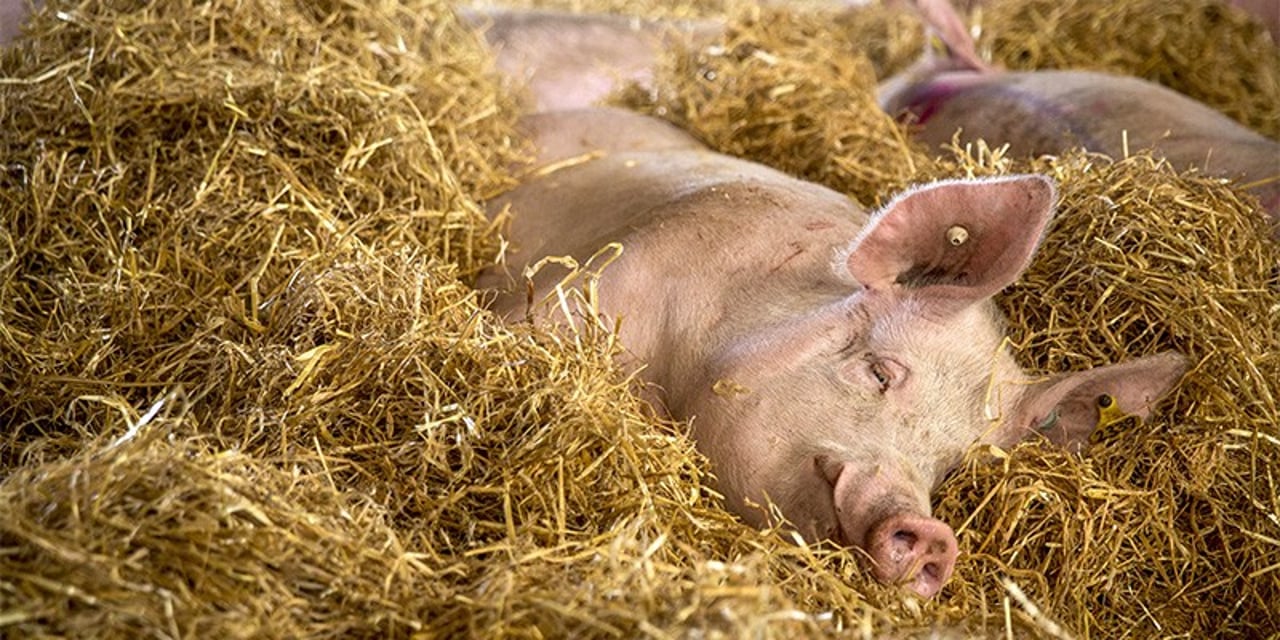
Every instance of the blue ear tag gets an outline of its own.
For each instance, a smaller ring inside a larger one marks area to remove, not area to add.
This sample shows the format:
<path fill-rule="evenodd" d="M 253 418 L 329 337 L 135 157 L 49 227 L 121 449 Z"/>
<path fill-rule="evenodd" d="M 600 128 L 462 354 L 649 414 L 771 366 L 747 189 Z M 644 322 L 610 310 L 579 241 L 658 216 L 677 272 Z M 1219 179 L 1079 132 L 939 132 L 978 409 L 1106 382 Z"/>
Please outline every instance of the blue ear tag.
<path fill-rule="evenodd" d="M 1039 433 L 1046 433 L 1056 426 L 1059 420 L 1059 413 L 1057 408 L 1055 407 L 1040 423 L 1036 428 Z"/>

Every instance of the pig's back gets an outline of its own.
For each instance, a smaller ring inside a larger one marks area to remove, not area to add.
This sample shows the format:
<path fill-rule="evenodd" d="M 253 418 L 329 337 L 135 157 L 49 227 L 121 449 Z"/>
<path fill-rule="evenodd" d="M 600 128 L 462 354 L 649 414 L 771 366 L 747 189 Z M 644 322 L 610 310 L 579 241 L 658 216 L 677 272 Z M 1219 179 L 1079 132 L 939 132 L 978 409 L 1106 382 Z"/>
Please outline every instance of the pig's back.
<path fill-rule="evenodd" d="M 492 269 L 480 278 L 479 286 L 509 292 L 501 295 L 493 307 L 501 312 L 523 308 L 524 290 L 522 272 L 545 256 L 571 256 L 582 263 L 612 241 L 625 248 L 622 257 L 609 267 L 609 285 L 614 292 L 646 290 L 658 281 L 670 283 L 692 272 L 704 274 L 745 274 L 781 253 L 785 257 L 803 245 L 807 254 L 829 263 L 832 253 L 820 244 L 853 237 L 866 221 L 866 214 L 846 197 L 817 184 L 801 181 L 768 167 L 719 154 L 675 138 L 659 144 L 649 139 L 636 150 L 618 143 L 621 137 L 609 137 L 602 146 L 584 145 L 580 157 L 552 161 L 517 188 L 490 203 L 491 212 L 510 208 L 511 220 L 506 235 L 509 245 L 504 268 Z M 560 272 L 534 282 L 538 291 L 553 285 Z M 723 281 L 706 286 L 726 286 Z"/>
<path fill-rule="evenodd" d="M 1178 169 L 1192 167 L 1248 182 L 1275 177 L 1280 171 L 1280 144 L 1252 131 L 1211 108 L 1167 88 L 1140 79 L 1097 72 L 1067 71 L 1039 71 L 994 75 L 982 81 L 964 83 L 935 103 L 920 135 L 927 142 L 940 145 L 950 141 L 956 129 L 963 129 L 962 140 L 981 138 L 994 145 L 1009 144 L 1011 152 L 1022 155 L 1058 154 L 1075 145 L 1117 158 L 1147 148 L 1155 148 Z"/>
<path fill-rule="evenodd" d="M 535 146 L 537 154 L 531 168 L 535 171 L 542 167 L 568 161 L 584 161 L 587 154 L 598 155 L 630 151 L 665 151 L 706 149 L 701 143 L 684 131 L 662 120 L 615 108 L 599 107 L 537 113 L 523 118 L 521 128 Z"/>
<path fill-rule="evenodd" d="M 507 235 L 519 264 L 548 255 L 571 255 L 585 259 L 608 242 L 635 244 L 659 233 L 668 247 L 712 243 L 721 248 L 749 241 L 757 233 L 768 234 L 769 227 L 783 228 L 802 217 L 832 218 L 855 229 L 865 222 L 865 214 L 844 196 L 815 184 L 800 181 L 773 169 L 702 149 L 616 152 L 556 170 L 529 181 L 490 204 L 492 210 L 510 206 L 511 220 Z"/>

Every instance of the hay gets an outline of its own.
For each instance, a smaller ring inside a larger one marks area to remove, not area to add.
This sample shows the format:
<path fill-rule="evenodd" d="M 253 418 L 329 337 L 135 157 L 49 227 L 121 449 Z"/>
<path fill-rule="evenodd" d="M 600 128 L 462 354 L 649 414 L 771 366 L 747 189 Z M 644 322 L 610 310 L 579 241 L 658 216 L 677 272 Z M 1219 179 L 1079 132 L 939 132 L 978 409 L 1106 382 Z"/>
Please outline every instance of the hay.
<path fill-rule="evenodd" d="M 628 106 L 671 120 L 718 151 L 768 164 L 798 177 L 825 184 L 865 202 L 875 201 L 875 194 L 902 188 L 917 169 L 930 160 L 910 145 L 900 127 L 876 105 L 874 69 L 865 58 L 849 52 L 832 55 L 849 41 L 839 22 L 818 16 L 752 8 L 731 23 L 721 43 L 687 56 L 670 57 L 662 70 L 668 84 L 651 96 L 635 90 L 619 96 Z"/>
<path fill-rule="evenodd" d="M 23 430 L 7 434 L 4 464 L 17 464 L 33 435 L 48 447 L 71 425 L 85 425 L 92 410 L 68 408 L 76 396 L 121 394 L 130 407 L 178 383 L 213 405 L 234 406 L 223 383 L 235 384 L 240 358 L 236 347 L 270 331 L 273 311 L 299 269 L 341 251 L 410 245 L 474 274 L 496 249 L 496 239 L 472 194 L 496 192 L 509 182 L 500 168 L 514 159 L 511 100 L 483 73 L 484 53 L 443 7 L 298 3 L 87 3 L 59 4 L 33 21 L 26 44 L 4 52 L 3 128 L 5 248 L 3 357 L 18 393 L 3 413 Z M 403 42 L 426 43 L 427 49 L 405 48 Z"/>
<path fill-rule="evenodd" d="M 512 128 L 516 104 L 487 73 L 487 57 L 441 3 L 140 0 L 56 4 L 0 62 L 0 424 L 0 630 L 16 637 L 487 637 L 502 636 L 1065 637 L 1172 636 L 1263 637 L 1280 625 L 1280 486 L 1278 250 L 1251 200 L 1222 181 L 1176 172 L 1144 155 L 1117 161 L 1074 153 L 1026 164 L 980 148 L 932 159 L 870 106 L 875 76 L 903 50 L 884 36 L 873 64 L 849 45 L 854 23 L 744 10 L 718 49 L 668 61 L 657 95 L 631 97 L 714 144 L 835 186 L 872 206 L 907 182 L 947 175 L 1043 170 L 1062 184 L 1062 210 L 1030 272 L 1003 297 L 1018 358 L 1037 371 L 1072 369 L 1177 347 L 1197 363 L 1169 404 L 1148 424 L 1105 432 L 1085 459 L 1029 444 L 1008 452 L 975 451 L 934 497 L 938 515 L 958 529 L 962 552 L 956 576 L 937 601 L 920 604 L 870 580 L 849 552 L 791 542 L 738 524 L 701 484 L 707 469 L 680 426 L 655 419 L 611 361 L 619 348 L 606 331 L 500 326 L 467 283 L 500 247 L 475 201 L 509 186 L 506 168 L 523 154 Z"/>
<path fill-rule="evenodd" d="M 298 476 L 267 460 L 235 452 L 210 450 L 194 435 L 189 421 L 178 415 L 146 422 L 139 437 L 116 444 L 95 440 L 82 455 L 14 471 L 0 488 L 5 505 L 0 537 L 7 552 L 0 573 L 5 588 L 3 622 L 8 637 L 63 637 L 372 637 L 417 625 L 413 606 L 434 591 L 429 580 L 388 580 L 411 573 L 415 561 L 402 546 L 379 505 L 352 492 L 339 492 L 321 475 Z"/>
<path fill-rule="evenodd" d="M 1039 606 L 1080 636 L 1112 637 L 1132 628 L 1141 635 L 1214 634 L 1218 637 L 1254 637 L 1276 627 L 1280 597 L 1274 499 L 1280 458 L 1277 398 L 1280 364 L 1280 324 L 1276 320 L 1278 247 L 1266 239 L 1266 222 L 1254 203 L 1217 180 L 1177 173 L 1145 154 L 1116 162 L 1078 153 L 1010 168 L 1054 174 L 1062 186 L 1060 213 L 1032 267 L 1002 298 L 1023 365 L 1046 371 L 1071 370 L 1175 348 L 1189 355 L 1195 366 L 1164 412 L 1144 425 L 1127 425 L 1095 436 L 1096 447 L 1083 459 L 1035 446 L 1019 448 L 999 466 L 973 462 L 939 493 L 938 517 L 965 524 L 959 535 L 983 584 L 957 586 L 967 600 L 995 604 L 1004 594 L 997 577 L 1012 576 Z"/>

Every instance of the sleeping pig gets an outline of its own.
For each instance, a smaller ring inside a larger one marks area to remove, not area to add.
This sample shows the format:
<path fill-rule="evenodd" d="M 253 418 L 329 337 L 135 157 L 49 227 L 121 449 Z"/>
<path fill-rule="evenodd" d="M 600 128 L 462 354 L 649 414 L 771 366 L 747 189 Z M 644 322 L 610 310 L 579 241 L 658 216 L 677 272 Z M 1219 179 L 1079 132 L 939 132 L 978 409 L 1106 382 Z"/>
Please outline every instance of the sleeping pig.
<path fill-rule="evenodd" d="M 655 40 L 658 27 L 597 16 L 539 18 L 536 31 L 518 29 L 521 20 L 490 12 L 484 18 L 504 69 L 529 69 L 536 104 L 563 108 L 532 114 L 523 123 L 539 154 L 520 186 L 487 204 L 492 212 L 511 211 L 506 262 L 482 275 L 477 286 L 494 290 L 492 309 L 509 320 L 556 317 L 550 306 L 535 303 L 557 289 L 564 273 L 536 267 L 546 257 L 570 256 L 584 265 L 610 245 L 621 249 L 592 288 L 598 313 L 619 324 L 629 363 L 645 383 L 643 392 L 661 413 L 691 421 L 693 438 L 710 462 L 727 506 L 752 525 L 770 524 L 769 502 L 805 538 L 861 548 L 875 578 L 930 598 L 947 582 L 956 561 L 957 540 L 949 525 L 931 516 L 929 493 L 975 442 L 1009 446 L 1027 437 L 1043 437 L 1074 450 L 1082 448 L 1098 420 L 1097 398 L 1107 393 L 1128 412 L 1144 417 L 1185 368 L 1183 357 L 1169 353 L 1078 373 L 1036 380 L 1023 373 L 1003 346 L 1002 320 L 991 298 L 1025 269 L 1052 214 L 1056 189 L 1050 179 L 1034 175 L 929 184 L 907 191 L 877 212 L 867 212 L 841 194 L 754 163 L 712 152 L 685 133 L 660 120 L 620 110 L 585 106 L 626 67 L 634 70 L 653 50 L 615 53 L 608 46 L 573 60 L 574 74 L 559 73 L 560 43 L 598 38 Z M 575 75 L 591 91 L 577 92 L 564 79 Z"/>
<path fill-rule="evenodd" d="M 915 3 L 925 21 L 949 49 L 947 57 L 924 60 L 906 74 L 886 82 L 880 93 L 881 106 L 891 113 L 903 115 L 913 124 L 916 137 L 935 146 L 948 143 L 959 130 L 962 143 L 981 138 L 993 146 L 1009 144 L 1011 153 L 1023 155 L 1057 154 L 1077 146 L 1120 159 L 1129 150 L 1152 149 L 1181 171 L 1192 166 L 1210 174 L 1235 179 L 1258 198 L 1273 220 L 1272 235 L 1280 239 L 1280 144 L 1253 131 L 1217 111 L 1172 90 L 1138 78 L 1088 71 L 1001 72 L 979 61 L 971 37 L 947 0 L 920 0 Z"/>
<path fill-rule="evenodd" d="M 770 524 L 769 502 L 805 538 L 861 548 L 875 577 L 930 598 L 951 575 L 958 551 L 953 529 L 930 514 L 929 492 L 977 441 L 1009 446 L 1028 436 L 1041 436 L 1074 449 L 1083 446 L 1098 419 L 1095 399 L 1109 393 L 1127 412 L 1143 416 L 1185 368 L 1181 356 L 1166 354 L 1043 380 L 1028 378 L 1003 347 L 1002 320 L 991 298 L 1025 269 L 1052 214 L 1056 190 L 1050 179 L 1034 175 L 922 185 L 870 214 L 841 194 L 753 163 L 713 152 L 665 122 L 620 110 L 597 108 L 533 114 L 524 124 L 541 153 L 521 186 L 489 203 L 491 211 L 511 210 L 507 263 L 482 275 L 479 286 L 496 290 L 491 308 L 511 321 L 554 315 L 547 306 L 529 303 L 555 290 L 563 274 L 552 268 L 529 269 L 545 257 L 571 256 L 583 264 L 613 242 L 622 249 L 593 286 L 600 315 L 621 321 L 620 336 L 655 408 L 675 418 L 690 420 L 696 445 L 708 458 L 729 508 L 754 525 Z"/>

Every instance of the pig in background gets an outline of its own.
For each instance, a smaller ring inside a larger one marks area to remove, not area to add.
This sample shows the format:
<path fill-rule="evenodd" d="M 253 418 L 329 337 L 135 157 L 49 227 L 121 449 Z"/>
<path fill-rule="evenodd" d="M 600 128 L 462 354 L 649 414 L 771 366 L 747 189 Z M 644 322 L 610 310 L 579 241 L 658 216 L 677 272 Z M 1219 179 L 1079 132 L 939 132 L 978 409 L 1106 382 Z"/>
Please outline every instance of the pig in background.
<path fill-rule="evenodd" d="M 883 109 L 907 119 L 915 137 L 934 147 L 949 143 L 958 134 L 961 145 L 981 139 L 992 146 L 1008 145 L 1010 153 L 1025 156 L 1059 154 L 1077 146 L 1116 158 L 1149 148 L 1180 170 L 1194 167 L 1210 175 L 1234 179 L 1246 190 L 1255 195 L 1272 218 L 1272 236 L 1280 240 L 1280 143 L 1254 132 L 1217 111 L 1165 87 L 1138 78 L 1091 71 L 1052 71 L 1004 72 L 982 62 L 964 22 L 947 1 L 922 0 L 915 3 L 925 21 L 946 46 L 948 55 L 928 58 L 883 85 L 880 98 Z"/>
<path fill-rule="evenodd" d="M 709 43 L 723 30 L 723 24 L 710 20 L 657 20 L 605 14 L 582 15 L 549 10 L 507 10 L 495 7 L 459 7 L 458 15 L 471 24 L 486 30 L 486 39 L 494 45 L 497 70 L 528 88 L 534 100 L 534 108 L 547 111 L 582 107 L 602 101 L 626 82 L 651 87 L 657 58 L 663 50 L 680 42 Z"/>
<path fill-rule="evenodd" d="M 556 311 L 533 302 L 555 292 L 563 274 L 538 264 L 567 255 L 584 265 L 603 252 L 618 253 L 592 288 L 596 312 L 620 324 L 620 338 L 656 410 L 690 422 L 697 447 L 708 457 L 728 507 L 752 525 L 771 525 L 768 502 L 807 540 L 827 539 L 863 550 L 875 577 L 929 598 L 940 590 L 954 569 L 958 546 L 951 526 L 931 516 L 929 493 L 975 442 L 1010 445 L 1036 433 L 1073 450 L 1083 447 L 1098 418 L 1097 398 L 1108 394 L 1129 412 L 1144 417 L 1185 368 L 1183 357 L 1169 353 L 1047 380 L 1032 380 L 1003 346 L 1003 322 L 990 298 L 1025 270 L 1052 215 L 1056 191 L 1050 179 L 1029 175 L 974 181 L 946 181 L 910 189 L 873 214 L 841 194 L 750 162 L 715 153 L 666 122 L 615 109 L 579 108 L 535 113 L 524 124 L 539 153 L 518 188 L 488 203 L 492 213 L 511 212 L 506 263 L 482 275 L 479 286 L 495 290 L 492 308 L 512 322 L 531 317 L 556 320 Z M 594 95 L 594 89 L 574 94 L 557 69 L 560 43 L 587 41 L 620 28 L 611 43 L 651 37 L 645 25 L 596 16 L 511 17 L 488 12 L 484 19 L 501 25 L 487 31 L 503 69 L 535 69 L 533 94 L 538 105 L 577 106 L 564 97 Z M 614 82 L 607 46 L 601 60 L 575 67 L 589 89 Z"/>

